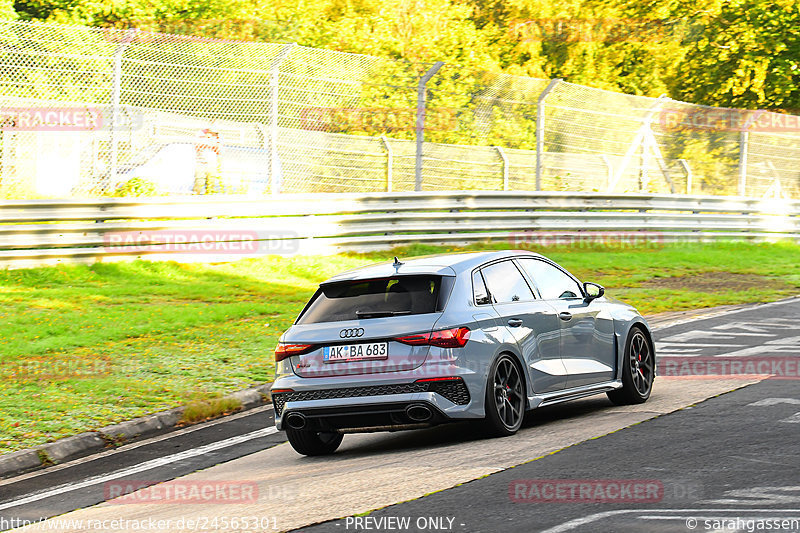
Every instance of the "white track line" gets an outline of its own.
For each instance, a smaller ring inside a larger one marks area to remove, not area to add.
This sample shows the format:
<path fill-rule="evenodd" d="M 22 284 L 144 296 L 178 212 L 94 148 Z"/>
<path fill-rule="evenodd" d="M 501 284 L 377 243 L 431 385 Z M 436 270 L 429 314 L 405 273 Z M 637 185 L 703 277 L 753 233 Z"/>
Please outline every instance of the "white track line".
<path fill-rule="evenodd" d="M 48 490 L 30 495 L 15 501 L 0 504 L 0 510 L 16 507 L 68 492 L 95 485 L 169 464 L 248 441 L 277 433 L 277 429 L 273 426 L 202 446 L 167 456 L 162 457 L 104 475 L 96 476 L 74 484 L 64 484 Z"/>
<path fill-rule="evenodd" d="M 109 456 L 127 452 L 136 448 L 173 438 L 181 436 L 217 425 L 233 421 L 248 416 L 256 415 L 262 412 L 273 409 L 273 404 L 268 404 L 254 408 L 232 415 L 223 417 L 207 422 L 200 423 L 143 440 L 129 443 L 113 449 L 99 451 L 93 454 L 22 475 L 0 480 L 0 487 L 43 475 L 47 475 L 67 468 L 105 458 Z"/>
<path fill-rule="evenodd" d="M 780 517 L 779 513 L 790 513 L 786 518 L 792 517 L 796 514 L 800 513 L 800 509 L 743 509 L 653 509 L 649 510 L 639 509 L 628 509 L 609 511 L 588 515 L 584 517 L 568 521 L 543 531 L 541 533 L 563 533 L 597 521 L 606 518 L 622 515 L 638 514 L 640 518 L 655 518 L 657 513 L 672 514 L 672 517 L 664 517 L 680 520 L 705 518 L 709 516 L 717 516 L 713 513 L 737 513 L 741 516 L 758 513 L 770 513 Z M 679 513 L 692 513 L 686 516 Z M 696 529 L 702 531 L 702 526 Z"/>
<path fill-rule="evenodd" d="M 744 306 L 736 309 L 717 312 L 712 312 L 674 321 L 658 325 L 652 328 L 653 331 L 660 330 L 692 322 L 695 322 L 741 312 L 754 310 L 763 308 L 800 302 L 800 296 L 796 296 L 777 301 Z M 699 312 L 702 310 L 693 310 Z"/>

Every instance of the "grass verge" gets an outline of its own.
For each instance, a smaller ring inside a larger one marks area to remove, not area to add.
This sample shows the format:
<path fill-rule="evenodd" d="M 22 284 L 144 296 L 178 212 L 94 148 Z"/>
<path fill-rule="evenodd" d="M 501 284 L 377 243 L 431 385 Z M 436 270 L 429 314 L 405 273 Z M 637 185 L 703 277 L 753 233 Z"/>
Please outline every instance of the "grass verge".
<path fill-rule="evenodd" d="M 289 326 L 319 282 L 341 270 L 391 258 L 452 251 L 452 247 L 413 246 L 386 252 L 286 258 L 268 257 L 218 265 L 139 262 L 0 271 L 0 374 L 5 392 L 0 398 L 0 454 L 179 405 L 192 405 L 189 422 L 234 409 L 214 402 L 220 395 L 272 379 L 272 351 L 281 332 Z M 607 294 L 635 305 L 645 314 L 722 305 L 775 300 L 800 293 L 800 246 L 789 243 L 758 244 L 718 243 L 622 247 L 576 246 L 538 250 L 565 266 L 581 279 L 606 285 Z M 471 250 L 507 248 L 504 243 L 469 246 Z"/>
<path fill-rule="evenodd" d="M 192 424 L 213 418 L 222 415 L 230 414 L 240 409 L 242 405 L 241 401 L 231 398 L 218 397 L 195 401 L 186 405 L 178 425 L 185 425 Z"/>

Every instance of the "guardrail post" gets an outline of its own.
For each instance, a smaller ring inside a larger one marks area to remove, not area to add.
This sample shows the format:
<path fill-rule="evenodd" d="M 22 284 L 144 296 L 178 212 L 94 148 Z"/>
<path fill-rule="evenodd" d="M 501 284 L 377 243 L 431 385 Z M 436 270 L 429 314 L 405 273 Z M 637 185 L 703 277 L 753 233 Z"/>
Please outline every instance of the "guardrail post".
<path fill-rule="evenodd" d="M 290 54 L 296 43 L 286 44 L 270 66 L 271 75 L 270 78 L 270 142 L 269 146 L 270 156 L 270 191 L 272 195 L 278 194 L 280 186 L 278 180 L 278 176 L 280 169 L 277 146 L 277 139 L 279 132 L 278 121 L 279 99 L 279 79 L 280 73 L 279 68 L 282 63 Z"/>
<path fill-rule="evenodd" d="M 536 131 L 536 174 L 535 189 L 541 192 L 542 184 L 543 153 L 544 149 L 544 135 L 545 119 L 544 114 L 546 97 L 563 79 L 557 78 L 551 81 L 538 97 L 537 102 Z"/>
<path fill-rule="evenodd" d="M 117 131 L 119 123 L 119 110 L 121 98 L 121 90 L 122 58 L 126 49 L 128 48 L 138 32 L 138 29 L 127 29 L 123 37 L 122 42 L 115 48 L 113 59 L 113 73 L 111 103 L 110 140 L 110 158 L 109 183 L 105 184 L 103 189 L 111 184 L 116 184 L 118 171 L 118 142 Z"/>
<path fill-rule="evenodd" d="M 495 148 L 502 161 L 502 171 L 503 187 L 503 191 L 509 191 L 509 163 L 506 155 L 503 149 L 499 146 L 495 146 Z"/>
<path fill-rule="evenodd" d="M 387 155 L 386 164 L 386 192 L 392 192 L 393 156 L 393 152 L 388 140 L 385 135 L 381 135 L 380 138 Z"/>
<path fill-rule="evenodd" d="M 434 64 L 420 79 L 418 83 L 417 92 L 416 128 L 416 147 L 415 170 L 415 191 L 422 191 L 422 172 L 423 156 L 424 128 L 426 108 L 427 90 L 427 82 L 437 73 L 444 63 L 440 61 Z"/>

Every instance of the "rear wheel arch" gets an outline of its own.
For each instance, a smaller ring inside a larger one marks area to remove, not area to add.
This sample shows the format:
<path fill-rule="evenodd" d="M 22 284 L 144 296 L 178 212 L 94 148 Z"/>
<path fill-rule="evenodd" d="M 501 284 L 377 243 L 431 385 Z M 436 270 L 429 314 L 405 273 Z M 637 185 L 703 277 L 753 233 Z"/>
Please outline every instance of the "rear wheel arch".
<path fill-rule="evenodd" d="M 514 435 L 522 426 L 525 415 L 528 410 L 527 381 L 518 356 L 512 351 L 501 351 L 491 362 L 486 380 L 484 396 L 484 407 L 485 415 L 481 423 L 484 430 L 490 436 L 500 437 Z"/>
<path fill-rule="evenodd" d="M 481 398 L 484 398 L 486 390 L 490 385 L 491 375 L 491 371 L 496 361 L 504 355 L 510 356 L 518 366 L 523 382 L 523 386 L 526 396 L 525 408 L 526 412 L 530 410 L 527 398 L 528 392 L 528 385 L 530 381 L 527 371 L 527 366 L 522 361 L 521 356 L 508 346 L 504 346 L 496 352 L 492 358 L 487 361 L 483 371 L 483 386 L 480 392 Z M 484 415 L 486 414 L 486 404 L 483 405 Z"/>
<path fill-rule="evenodd" d="M 527 399 L 529 383 L 531 382 L 528 373 L 528 368 L 519 354 L 512 350 L 508 349 L 503 349 L 498 352 L 487 367 L 487 371 L 486 375 L 487 385 L 490 378 L 489 374 L 493 365 L 502 355 L 510 355 L 517 365 L 523 382 L 523 388 L 526 394 L 525 409 L 527 412 L 529 408 Z"/>

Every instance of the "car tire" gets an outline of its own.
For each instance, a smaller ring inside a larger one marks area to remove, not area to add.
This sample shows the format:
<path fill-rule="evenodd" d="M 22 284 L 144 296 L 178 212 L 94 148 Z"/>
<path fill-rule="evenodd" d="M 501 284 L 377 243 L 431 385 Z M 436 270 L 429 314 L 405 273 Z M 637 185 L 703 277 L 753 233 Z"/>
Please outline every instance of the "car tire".
<path fill-rule="evenodd" d="M 650 396 L 655 374 L 655 353 L 649 337 L 641 327 L 634 326 L 631 330 L 626 341 L 623 359 L 622 380 L 623 388 L 606 393 L 610 401 L 617 405 L 625 405 L 640 404 L 646 402 Z"/>
<path fill-rule="evenodd" d="M 485 418 L 483 422 L 485 432 L 491 436 L 502 437 L 515 434 L 521 426 L 525 415 L 527 398 L 526 398 L 524 381 L 520 367 L 514 357 L 508 354 L 503 354 L 494 361 L 488 375 L 485 396 Z"/>
<path fill-rule="evenodd" d="M 303 430 L 299 430 L 288 428 L 286 430 L 288 439 L 294 450 L 303 455 L 310 456 L 315 456 L 328 455 L 335 452 L 343 440 L 343 434 L 336 432 L 323 432 Z"/>

